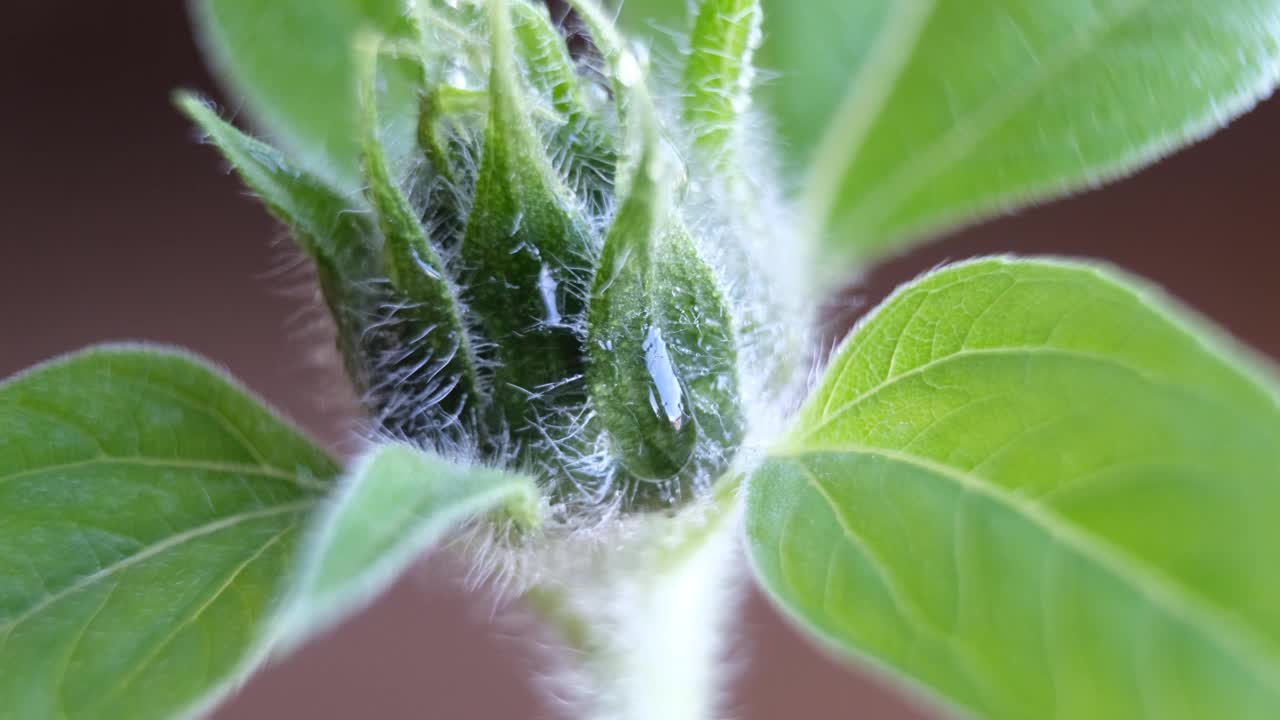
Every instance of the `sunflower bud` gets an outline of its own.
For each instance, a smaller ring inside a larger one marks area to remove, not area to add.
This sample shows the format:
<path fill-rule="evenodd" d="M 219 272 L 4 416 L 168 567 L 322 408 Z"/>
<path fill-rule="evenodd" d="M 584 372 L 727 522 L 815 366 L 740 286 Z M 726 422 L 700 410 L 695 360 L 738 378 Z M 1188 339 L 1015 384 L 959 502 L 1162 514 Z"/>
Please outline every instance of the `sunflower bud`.
<path fill-rule="evenodd" d="M 535 469 L 565 507 L 601 506 L 643 509 L 670 506 L 693 498 L 727 470 L 759 419 L 751 411 L 788 387 L 800 339 L 787 328 L 808 326 L 772 299 L 798 295 L 776 287 L 787 279 L 785 231 L 765 210 L 771 200 L 741 172 L 744 110 L 760 8 L 753 0 L 707 0 L 694 27 L 681 108 L 664 114 L 652 98 L 644 55 L 626 44 L 591 4 L 578 5 L 596 47 L 576 59 L 543 6 L 522 0 L 421 3 L 417 44 L 360 39 L 364 195 L 339 197 L 269 148 L 238 133 L 198 102 L 185 106 L 314 259 L 349 370 L 381 430 L 427 444 L 469 446 L 488 461 Z M 411 118 L 386 98 L 404 96 L 406 83 L 420 100 Z"/>

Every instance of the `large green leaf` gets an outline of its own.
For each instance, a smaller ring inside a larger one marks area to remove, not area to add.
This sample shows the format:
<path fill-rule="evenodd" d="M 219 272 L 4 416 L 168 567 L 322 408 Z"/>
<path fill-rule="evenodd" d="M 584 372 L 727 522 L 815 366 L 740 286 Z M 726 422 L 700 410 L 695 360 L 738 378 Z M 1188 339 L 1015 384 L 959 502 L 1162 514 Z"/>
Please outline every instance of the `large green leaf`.
<path fill-rule="evenodd" d="M 764 86 L 765 100 L 776 115 L 784 146 L 812 170 L 802 186 L 831 254 L 858 261 L 903 247 L 911 241 L 951 225 L 1086 186 L 1129 172 L 1178 146 L 1210 132 L 1270 91 L 1280 70 L 1280 3 L 1276 0 L 850 0 L 765 0 L 765 40 L 757 62 L 784 78 Z M 634 19 L 655 14 L 672 24 L 678 0 L 629 0 L 624 6 Z"/>
<path fill-rule="evenodd" d="M 300 524 L 338 470 L 323 453 L 217 372 L 181 353 L 136 347 L 104 347 L 48 363 L 0 385 L 0 719 L 37 720 L 44 718 L 165 718 L 210 700 L 239 680 L 261 651 L 262 627 L 291 569 Z"/>
<path fill-rule="evenodd" d="M 360 33 L 369 33 L 400 39 L 413 37 L 412 23 L 402 0 L 213 0 L 192 0 L 192 13 L 207 56 L 230 86 L 245 101 L 249 114 L 309 168 L 345 190 L 359 189 L 359 143 L 354 46 Z M 399 115 L 416 112 L 416 98 L 402 92 L 395 110 Z M 413 83 L 396 83 L 404 89 Z"/>
<path fill-rule="evenodd" d="M 905 288 L 882 306 L 842 348 L 790 435 L 749 484 L 748 525 L 752 557 L 763 584 L 790 614 L 836 648 L 869 656 L 963 709 L 991 718 L 1271 718 L 1280 713 L 1280 573 L 1275 572 L 1275 551 L 1280 545 L 1280 405 L 1272 371 L 1153 289 L 1109 270 L 1069 262 L 989 259 L 943 269 Z"/>
<path fill-rule="evenodd" d="M 444 535 L 478 514 L 503 509 L 515 533 L 538 524 L 539 494 L 533 478 L 478 466 L 461 465 L 406 445 L 385 445 L 377 448 L 355 467 L 323 517 L 317 522 L 300 579 L 282 617 L 283 631 L 288 641 L 296 642 L 364 604 L 394 581 L 418 556 L 439 542 Z"/>

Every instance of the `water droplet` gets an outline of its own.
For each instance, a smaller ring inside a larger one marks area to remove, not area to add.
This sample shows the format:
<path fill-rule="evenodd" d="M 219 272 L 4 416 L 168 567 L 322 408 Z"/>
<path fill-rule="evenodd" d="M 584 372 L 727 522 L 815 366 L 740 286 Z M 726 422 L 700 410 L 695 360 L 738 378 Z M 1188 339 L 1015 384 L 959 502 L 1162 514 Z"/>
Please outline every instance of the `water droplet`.
<path fill-rule="evenodd" d="M 538 287 L 545 309 L 544 323 L 548 325 L 560 325 L 562 321 L 562 315 L 558 306 L 558 285 L 548 265 L 542 264 L 538 280 Z"/>
<path fill-rule="evenodd" d="M 457 88 L 464 89 L 469 88 L 469 80 L 465 71 L 460 66 L 454 65 L 447 70 L 445 77 L 447 84 Z"/>
<path fill-rule="evenodd" d="M 643 70 L 641 65 L 635 54 L 629 51 L 624 50 L 619 55 L 618 64 L 616 75 L 618 82 L 626 87 L 633 87 L 643 81 Z"/>
<path fill-rule="evenodd" d="M 671 359 L 669 351 L 660 330 L 655 326 L 650 326 L 642 345 L 645 355 L 645 363 L 651 382 L 649 396 L 651 408 L 657 416 L 669 424 L 674 431 L 679 431 L 688 419 L 686 415 L 683 390 Z"/>
<path fill-rule="evenodd" d="M 433 279 L 440 279 L 441 275 L 433 266 L 422 258 L 415 248 L 411 252 L 413 260 L 420 270 L 427 276 Z"/>
<path fill-rule="evenodd" d="M 587 87 L 588 96 L 593 103 L 600 104 L 607 103 L 610 98 L 608 89 L 604 86 L 595 82 L 591 82 Z"/>

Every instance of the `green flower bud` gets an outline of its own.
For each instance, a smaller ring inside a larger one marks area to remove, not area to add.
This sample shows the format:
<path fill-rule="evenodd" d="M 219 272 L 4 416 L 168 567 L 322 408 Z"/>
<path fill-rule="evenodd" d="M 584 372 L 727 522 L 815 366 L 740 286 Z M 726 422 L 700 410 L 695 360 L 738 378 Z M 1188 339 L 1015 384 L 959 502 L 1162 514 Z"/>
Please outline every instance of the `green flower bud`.
<path fill-rule="evenodd" d="M 273 150 L 236 132 L 194 100 L 184 105 L 314 259 L 348 367 L 381 431 L 427 444 L 468 447 L 484 460 L 536 470 L 568 513 L 584 508 L 653 509 L 694 499 L 729 469 L 752 433 L 771 420 L 757 413 L 794 385 L 799 336 L 788 328 L 809 325 L 773 299 L 801 295 L 778 287 L 788 276 L 786 231 L 768 210 L 774 199 L 742 170 L 751 56 L 758 34 L 759 8 L 755 0 L 706 0 L 694 26 L 679 108 L 665 114 L 652 99 L 644 58 L 627 45 L 593 4 L 577 3 L 604 66 L 576 60 L 543 6 L 524 0 L 462 0 L 452 3 L 417 3 L 418 43 L 360 40 L 364 195 L 340 198 Z M 415 117 L 402 117 L 406 86 L 421 99 Z"/>

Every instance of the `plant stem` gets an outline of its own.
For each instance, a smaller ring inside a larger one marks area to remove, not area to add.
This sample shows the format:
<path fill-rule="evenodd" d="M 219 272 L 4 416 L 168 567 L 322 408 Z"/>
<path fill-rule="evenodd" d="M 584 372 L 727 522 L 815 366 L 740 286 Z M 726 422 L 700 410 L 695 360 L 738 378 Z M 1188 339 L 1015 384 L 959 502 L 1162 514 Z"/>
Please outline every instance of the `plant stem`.
<path fill-rule="evenodd" d="M 626 568 L 610 567 L 590 578 L 574 578 L 555 592 L 543 586 L 529 595 L 530 602 L 557 631 L 566 650 L 565 672 L 556 694 L 567 694 L 574 717 L 586 720 L 714 720 L 725 676 L 723 628 L 734 607 L 732 586 L 738 563 L 736 552 L 737 502 L 728 494 L 711 509 L 700 508 L 698 517 L 650 518 L 650 526 L 630 539 L 662 543 L 662 547 L 639 547 Z M 617 561 L 616 547 L 609 557 Z"/>

